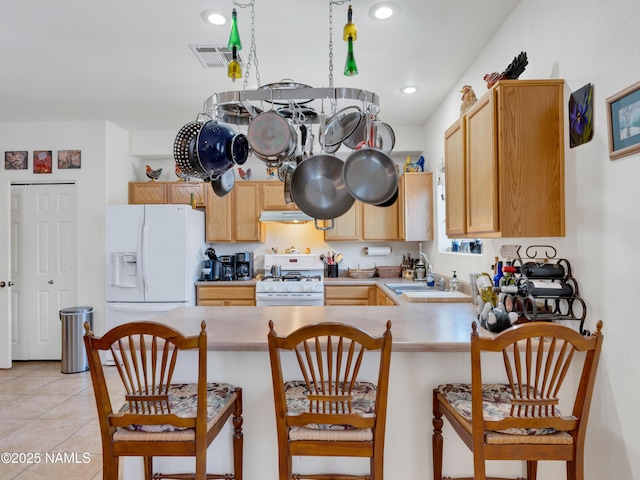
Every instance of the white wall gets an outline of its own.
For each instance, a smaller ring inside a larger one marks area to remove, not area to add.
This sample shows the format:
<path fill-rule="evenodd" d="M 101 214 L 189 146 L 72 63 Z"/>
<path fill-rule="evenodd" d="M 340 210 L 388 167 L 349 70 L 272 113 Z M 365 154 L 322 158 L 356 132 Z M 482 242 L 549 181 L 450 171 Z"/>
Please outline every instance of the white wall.
<path fill-rule="evenodd" d="M 640 360 L 637 339 L 640 334 L 640 324 L 636 318 L 633 300 L 637 294 L 635 276 L 640 266 L 640 255 L 635 244 L 640 233 L 638 218 L 640 191 L 637 186 L 640 175 L 640 153 L 613 161 L 608 158 L 606 98 L 640 80 L 640 64 L 638 60 L 638 26 L 640 22 L 640 4 L 635 0 L 563 0 L 524 0 L 459 81 L 426 126 L 426 158 L 439 163 L 443 155 L 443 131 L 458 118 L 461 85 L 471 84 L 479 98 L 487 90 L 482 78 L 485 73 L 503 69 L 519 51 L 527 51 L 529 64 L 522 78 L 565 78 L 565 105 L 570 93 L 591 82 L 594 86 L 594 136 L 590 143 L 569 149 L 568 117 L 565 112 L 566 238 L 484 240 L 486 255 L 476 257 L 434 252 L 437 245 L 432 245 L 432 258 L 438 271 L 458 270 L 465 279 L 470 271 L 487 271 L 493 262 L 493 257 L 503 244 L 549 244 L 557 247 L 559 255 L 570 260 L 588 309 L 587 328 L 593 329 L 597 319 L 604 319 L 605 341 L 587 438 L 586 479 L 640 478 L 640 440 L 636 433 L 640 418 L 637 400 L 640 396 L 640 382 L 636 369 Z M 444 220 L 440 209 L 438 220 L 440 225 Z"/>
<path fill-rule="evenodd" d="M 127 181 L 132 178 L 131 167 L 133 160 L 128 154 L 128 133 L 109 122 L 31 122 L 27 123 L 0 123 L 0 150 L 2 157 L 0 168 L 0 177 L 11 182 L 51 182 L 68 181 L 75 182 L 77 190 L 77 263 L 78 287 L 76 300 L 78 305 L 90 305 L 94 307 L 94 329 L 99 332 L 103 329 L 104 293 L 104 211 L 108 200 L 116 197 L 121 199 L 124 191 L 124 203 L 126 203 Z M 33 174 L 32 150 L 53 150 L 53 166 L 51 174 Z M 3 151 L 25 150 L 29 152 L 28 170 L 5 170 Z M 81 169 L 57 170 L 57 151 L 66 149 L 81 150 Z M 116 193 L 110 193 L 113 188 Z M 9 227 L 2 225 L 2 229 Z"/>

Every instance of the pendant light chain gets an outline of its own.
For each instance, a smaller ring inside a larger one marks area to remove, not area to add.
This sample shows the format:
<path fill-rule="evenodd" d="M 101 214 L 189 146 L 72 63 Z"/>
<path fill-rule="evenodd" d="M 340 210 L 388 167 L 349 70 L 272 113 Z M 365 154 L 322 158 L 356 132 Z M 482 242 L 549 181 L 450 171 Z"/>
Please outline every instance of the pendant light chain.
<path fill-rule="evenodd" d="M 243 90 L 247 90 L 249 76 L 252 60 L 256 70 L 256 77 L 257 87 L 261 87 L 261 83 L 258 65 L 258 60 L 255 39 L 255 0 L 251 0 L 251 3 L 243 4 L 239 3 L 235 0 L 232 1 L 234 5 L 240 8 L 244 8 L 251 7 L 251 42 L 249 52 L 247 59 L 247 69 L 246 67 L 243 83 Z"/>
<path fill-rule="evenodd" d="M 329 3 L 329 88 L 332 89 L 333 87 L 333 3 L 331 0 Z"/>
<path fill-rule="evenodd" d="M 347 0 L 330 0 L 329 3 L 329 89 L 333 89 L 333 5 L 343 5 Z"/>

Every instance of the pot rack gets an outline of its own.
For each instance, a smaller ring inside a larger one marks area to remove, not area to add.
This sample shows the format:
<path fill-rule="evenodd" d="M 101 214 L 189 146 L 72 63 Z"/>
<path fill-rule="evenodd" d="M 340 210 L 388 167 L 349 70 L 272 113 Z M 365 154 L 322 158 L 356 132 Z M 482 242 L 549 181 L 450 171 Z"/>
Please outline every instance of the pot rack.
<path fill-rule="evenodd" d="M 364 106 L 363 110 L 372 110 L 375 114 L 379 109 L 379 98 L 377 94 L 363 89 L 342 87 L 319 87 L 299 86 L 295 84 L 282 83 L 272 87 L 267 85 L 257 89 L 219 92 L 210 96 L 204 103 L 203 112 L 213 118 L 226 117 L 222 119 L 225 123 L 247 125 L 251 119 L 264 110 L 259 108 L 259 104 L 264 103 L 283 106 L 287 105 L 302 109 L 303 106 L 315 101 L 329 100 L 333 108 L 331 113 L 335 113 L 335 106 L 339 100 L 361 101 Z M 315 115 L 306 116 L 306 123 L 320 123 L 322 119 Z"/>

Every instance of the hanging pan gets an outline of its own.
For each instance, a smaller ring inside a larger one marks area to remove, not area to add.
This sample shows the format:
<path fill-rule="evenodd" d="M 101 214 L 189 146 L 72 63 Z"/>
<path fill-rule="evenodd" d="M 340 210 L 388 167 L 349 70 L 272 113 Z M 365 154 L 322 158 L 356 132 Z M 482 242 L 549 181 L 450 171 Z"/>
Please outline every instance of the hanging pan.
<path fill-rule="evenodd" d="M 368 147 L 363 147 L 349 155 L 345 162 L 343 173 L 344 182 L 350 194 L 355 198 L 365 203 L 376 205 L 383 204 L 391 199 L 397 192 L 398 176 L 393 160 L 386 154 L 380 150 Z"/>
<path fill-rule="evenodd" d="M 211 185 L 214 192 L 217 196 L 222 197 L 226 195 L 233 189 L 235 182 L 235 174 L 234 169 L 230 169 L 223 173 L 219 175 L 215 178 L 211 180 Z"/>
<path fill-rule="evenodd" d="M 291 177 L 291 195 L 300 210 L 315 219 L 316 229 L 323 230 L 333 228 L 333 220 L 345 214 L 353 205 L 355 200 L 345 187 L 342 173 L 345 163 L 340 159 L 331 155 L 321 154 L 309 157 L 300 163 L 295 169 Z M 320 227 L 317 220 L 332 220 L 331 225 L 327 227 Z"/>

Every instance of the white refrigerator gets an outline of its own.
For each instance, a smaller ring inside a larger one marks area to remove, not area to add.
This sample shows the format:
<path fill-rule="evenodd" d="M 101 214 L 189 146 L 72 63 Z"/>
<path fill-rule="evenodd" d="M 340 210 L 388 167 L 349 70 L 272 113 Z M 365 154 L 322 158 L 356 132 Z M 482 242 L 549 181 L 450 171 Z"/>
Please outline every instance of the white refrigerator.
<path fill-rule="evenodd" d="M 127 322 L 145 320 L 180 306 L 195 305 L 195 281 L 199 279 L 205 241 L 204 213 L 194 209 L 189 205 L 109 205 L 106 214 L 106 295 L 105 330 Z"/>

